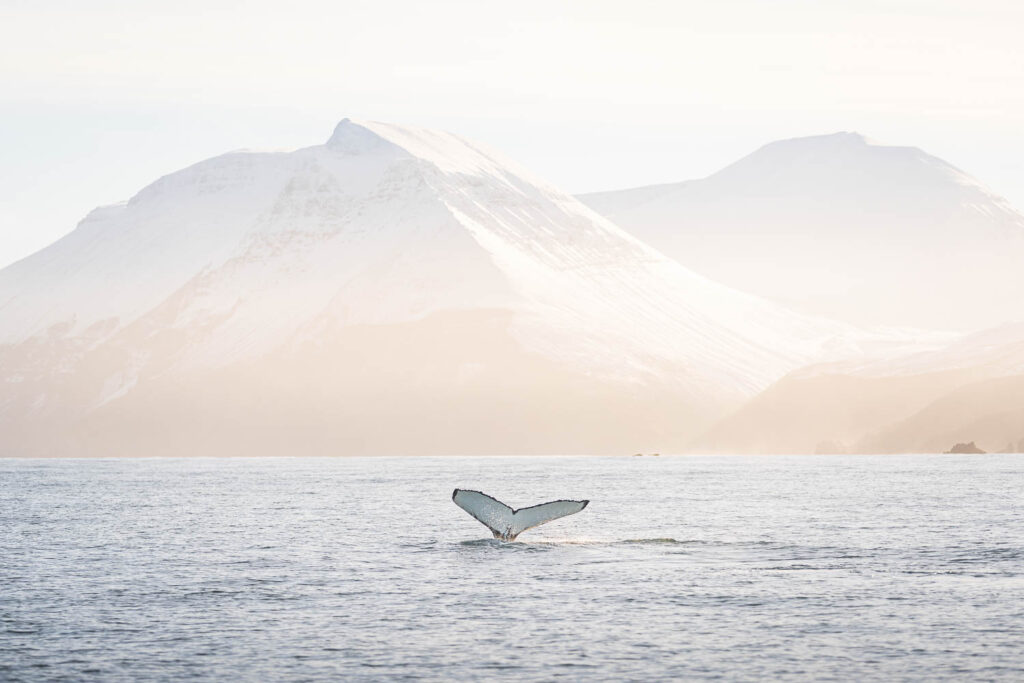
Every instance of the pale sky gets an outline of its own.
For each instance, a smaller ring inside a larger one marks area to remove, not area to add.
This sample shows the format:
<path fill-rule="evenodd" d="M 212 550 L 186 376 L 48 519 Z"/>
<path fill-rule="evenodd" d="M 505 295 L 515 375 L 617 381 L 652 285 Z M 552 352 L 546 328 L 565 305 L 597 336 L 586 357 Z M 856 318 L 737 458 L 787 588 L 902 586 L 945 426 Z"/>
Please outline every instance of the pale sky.
<path fill-rule="evenodd" d="M 914 145 L 949 161 L 1024 209 L 1024 3 L 1012 2 L 920 0 L 710 1 L 459 2 L 302 0 L 263 2 L 98 0 L 0 1 L 0 268 L 67 234 L 92 207 L 126 199 L 161 175 L 228 150 L 291 148 L 322 143 L 344 116 L 445 129 L 495 147 L 555 184 L 573 192 L 620 188 L 706 176 L 770 140 L 853 129 L 886 144 Z"/>

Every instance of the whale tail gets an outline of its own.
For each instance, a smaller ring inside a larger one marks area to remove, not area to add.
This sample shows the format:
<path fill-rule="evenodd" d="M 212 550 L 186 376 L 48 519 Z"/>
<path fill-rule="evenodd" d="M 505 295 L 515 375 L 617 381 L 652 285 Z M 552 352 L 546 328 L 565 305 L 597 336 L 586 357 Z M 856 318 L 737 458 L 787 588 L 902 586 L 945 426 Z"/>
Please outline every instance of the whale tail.
<path fill-rule="evenodd" d="M 452 496 L 453 502 L 487 527 L 495 537 L 507 541 L 512 541 L 522 532 L 540 525 L 582 511 L 590 501 L 557 500 L 516 510 L 492 497 L 479 491 L 455 489 Z"/>

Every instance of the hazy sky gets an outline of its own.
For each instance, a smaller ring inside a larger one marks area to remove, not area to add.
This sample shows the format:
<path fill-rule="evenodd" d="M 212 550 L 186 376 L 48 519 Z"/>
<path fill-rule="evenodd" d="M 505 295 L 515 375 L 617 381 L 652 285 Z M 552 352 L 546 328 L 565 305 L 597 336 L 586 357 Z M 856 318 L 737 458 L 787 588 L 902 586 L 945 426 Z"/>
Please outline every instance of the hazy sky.
<path fill-rule="evenodd" d="M 267 2 L 95 0 L 89 2 L 0 0 L 0 267 L 26 255 L 68 232 L 94 206 L 126 199 L 159 176 L 233 148 L 294 148 L 324 142 L 337 121 L 346 116 L 441 128 L 488 143 L 570 192 L 617 188 L 704 176 L 773 139 L 854 129 L 885 143 L 914 145 L 952 162 L 1024 208 L 1024 4 L 1017 2 L 919 0 L 630 2 L 492 2 L 297 0 Z"/>

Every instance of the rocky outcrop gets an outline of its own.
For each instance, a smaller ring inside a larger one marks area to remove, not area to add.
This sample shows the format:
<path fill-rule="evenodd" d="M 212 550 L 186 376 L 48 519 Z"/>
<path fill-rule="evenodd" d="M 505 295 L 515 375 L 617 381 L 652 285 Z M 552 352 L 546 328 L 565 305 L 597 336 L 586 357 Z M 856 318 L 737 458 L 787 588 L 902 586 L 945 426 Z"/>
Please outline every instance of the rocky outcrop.
<path fill-rule="evenodd" d="M 985 454 L 986 452 L 977 446 L 974 441 L 966 443 L 956 443 L 950 450 L 945 452 L 948 454 Z"/>

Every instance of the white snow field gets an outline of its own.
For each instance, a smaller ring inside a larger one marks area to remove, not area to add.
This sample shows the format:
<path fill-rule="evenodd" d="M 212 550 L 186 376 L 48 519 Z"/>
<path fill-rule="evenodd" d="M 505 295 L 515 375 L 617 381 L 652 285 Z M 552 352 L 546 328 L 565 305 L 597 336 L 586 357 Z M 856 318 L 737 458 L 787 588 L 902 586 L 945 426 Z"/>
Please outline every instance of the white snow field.
<path fill-rule="evenodd" d="M 345 119 L 325 144 L 285 153 L 236 152 L 217 157 L 160 178 L 123 204 L 97 209 L 58 242 L 0 272 L 0 426 L 7 435 L 0 454 L 150 454 L 600 452 L 674 447 L 786 373 L 806 364 L 924 348 L 911 334 L 872 332 L 798 313 L 711 281 L 657 251 L 574 199 L 493 152 L 447 133 Z"/>

